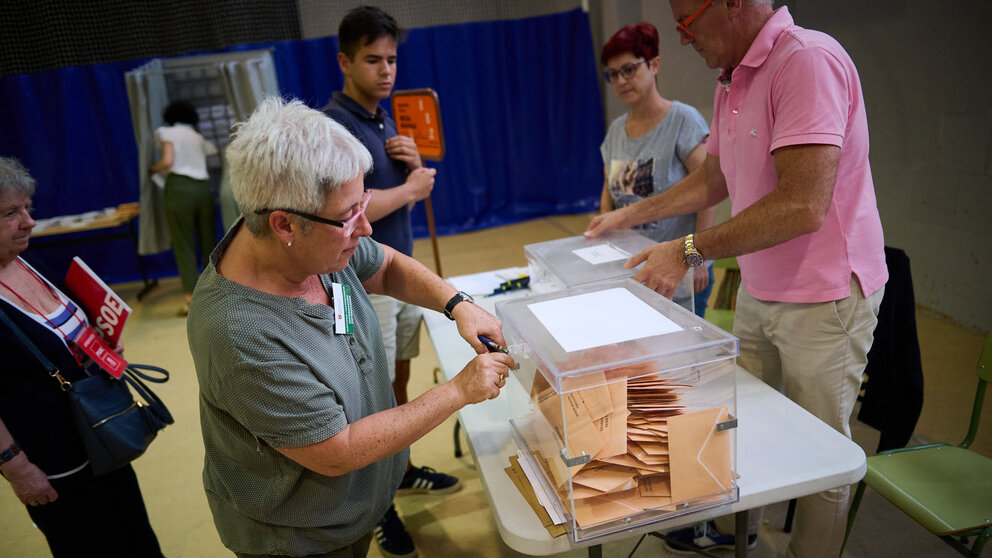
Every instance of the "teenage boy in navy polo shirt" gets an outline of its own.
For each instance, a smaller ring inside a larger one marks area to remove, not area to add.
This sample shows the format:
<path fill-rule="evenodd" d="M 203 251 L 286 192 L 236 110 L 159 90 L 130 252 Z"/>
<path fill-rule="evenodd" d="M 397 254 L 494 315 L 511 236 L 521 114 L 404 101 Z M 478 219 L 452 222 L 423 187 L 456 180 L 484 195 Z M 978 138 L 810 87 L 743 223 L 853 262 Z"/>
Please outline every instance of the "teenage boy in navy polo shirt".
<path fill-rule="evenodd" d="M 397 46 L 405 34 L 393 18 L 378 8 L 365 6 L 349 11 L 339 26 L 339 52 L 337 60 L 345 81 L 343 90 L 334 92 L 324 112 L 347 128 L 373 155 L 373 169 L 365 178 L 365 187 L 377 190 L 365 212 L 373 227 L 372 238 L 407 255 L 412 255 L 413 242 L 409 208 L 429 195 L 433 187 L 435 170 L 425 168 L 412 138 L 398 135 L 394 121 L 378 103 L 391 95 L 396 75 Z M 378 316 L 387 353 L 395 355 L 395 360 L 388 364 L 397 404 L 407 402 L 406 388 L 409 378 L 410 360 L 419 353 L 420 308 L 386 296 L 370 295 Z M 413 542 L 393 506 L 375 528 L 376 541 L 386 556 L 410 558 L 417 555 Z M 417 467 L 410 465 L 399 490 L 399 494 L 413 492 L 443 494 L 458 491 L 462 487 L 456 477 L 437 472 L 429 467 Z"/>

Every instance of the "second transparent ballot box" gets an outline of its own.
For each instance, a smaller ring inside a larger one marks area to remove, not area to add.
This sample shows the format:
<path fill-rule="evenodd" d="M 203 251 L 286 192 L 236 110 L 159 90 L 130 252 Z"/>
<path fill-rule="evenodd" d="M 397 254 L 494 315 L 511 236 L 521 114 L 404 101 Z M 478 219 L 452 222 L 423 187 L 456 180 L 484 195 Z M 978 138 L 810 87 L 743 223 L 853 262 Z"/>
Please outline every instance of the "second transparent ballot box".
<path fill-rule="evenodd" d="M 739 500 L 736 479 L 736 407 L 735 362 L 738 352 L 738 339 L 630 278 L 496 303 L 496 308 L 510 352 L 519 365 L 506 391 L 509 417 L 521 457 L 534 473 L 535 487 L 565 519 L 573 541 L 578 542 Z"/>
<path fill-rule="evenodd" d="M 622 279 L 633 276 L 639 268 L 626 269 L 623 265 L 634 256 L 658 243 L 632 230 L 612 230 L 592 240 L 580 235 L 525 245 L 524 250 L 528 263 L 531 289 L 537 292 L 547 292 L 572 288 L 612 280 Z M 689 311 L 693 311 L 693 270 L 689 269 L 675 293 L 674 300 Z"/>

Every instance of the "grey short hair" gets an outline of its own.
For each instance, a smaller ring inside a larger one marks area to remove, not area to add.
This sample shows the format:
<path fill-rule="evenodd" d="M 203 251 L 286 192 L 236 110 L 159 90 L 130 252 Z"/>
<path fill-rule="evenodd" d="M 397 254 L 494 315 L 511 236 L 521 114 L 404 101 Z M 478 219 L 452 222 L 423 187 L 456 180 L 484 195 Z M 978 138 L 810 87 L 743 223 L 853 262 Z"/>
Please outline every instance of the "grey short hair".
<path fill-rule="evenodd" d="M 236 125 L 232 140 L 226 151 L 232 189 L 236 203 L 244 215 L 247 227 L 254 236 L 264 236 L 268 230 L 268 215 L 255 215 L 257 210 L 282 208 L 313 213 L 325 206 L 327 194 L 338 190 L 343 183 L 365 175 L 372 168 L 372 158 L 365 146 L 342 126 L 323 113 L 308 107 L 298 100 L 284 101 L 277 97 L 268 97 L 262 101 L 249 119 Z M 312 223 L 294 216 L 306 231 Z"/>
<path fill-rule="evenodd" d="M 34 179 L 21 163 L 16 158 L 10 158 L 0 157 L 0 195 L 5 195 L 12 192 L 26 196 L 30 198 L 34 194 L 36 183 Z"/>

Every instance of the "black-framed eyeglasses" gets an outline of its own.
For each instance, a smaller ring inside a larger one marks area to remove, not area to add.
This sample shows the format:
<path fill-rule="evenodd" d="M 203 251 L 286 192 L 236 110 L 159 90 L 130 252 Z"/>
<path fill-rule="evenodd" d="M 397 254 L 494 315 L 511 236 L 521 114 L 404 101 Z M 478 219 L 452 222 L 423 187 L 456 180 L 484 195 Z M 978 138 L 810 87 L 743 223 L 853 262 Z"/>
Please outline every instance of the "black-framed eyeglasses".
<path fill-rule="evenodd" d="M 372 189 L 366 189 L 362 199 L 359 203 L 354 214 L 344 221 L 338 221 L 299 211 L 287 208 L 267 208 L 256 210 L 254 214 L 261 215 L 277 211 L 283 211 L 306 219 L 312 221 L 342 228 L 344 236 L 351 236 L 355 229 L 360 218 L 364 214 L 370 200 L 372 193 Z"/>
<path fill-rule="evenodd" d="M 623 65 L 622 67 L 617 70 L 606 70 L 603 74 L 604 79 L 609 83 L 615 83 L 618 77 L 622 77 L 626 80 L 630 80 L 635 74 L 640 64 L 648 62 L 644 59 Z"/>

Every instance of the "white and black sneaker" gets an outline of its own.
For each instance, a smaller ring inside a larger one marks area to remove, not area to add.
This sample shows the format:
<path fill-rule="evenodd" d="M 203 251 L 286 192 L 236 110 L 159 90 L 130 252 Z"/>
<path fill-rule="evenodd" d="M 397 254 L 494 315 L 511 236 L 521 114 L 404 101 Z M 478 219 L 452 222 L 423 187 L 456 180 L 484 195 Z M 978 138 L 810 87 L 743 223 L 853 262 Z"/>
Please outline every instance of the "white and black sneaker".
<path fill-rule="evenodd" d="M 384 516 L 377 524 L 373 531 L 374 537 L 383 555 L 389 558 L 416 558 L 418 554 L 412 539 L 398 515 L 392 504 Z"/>
<path fill-rule="evenodd" d="M 432 468 L 427 466 L 421 467 L 411 466 L 405 474 L 397 493 L 401 495 L 418 493 L 427 494 L 447 494 L 455 492 L 461 489 L 461 484 L 457 477 L 438 472 Z"/>

